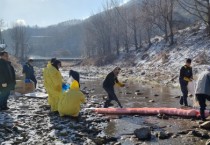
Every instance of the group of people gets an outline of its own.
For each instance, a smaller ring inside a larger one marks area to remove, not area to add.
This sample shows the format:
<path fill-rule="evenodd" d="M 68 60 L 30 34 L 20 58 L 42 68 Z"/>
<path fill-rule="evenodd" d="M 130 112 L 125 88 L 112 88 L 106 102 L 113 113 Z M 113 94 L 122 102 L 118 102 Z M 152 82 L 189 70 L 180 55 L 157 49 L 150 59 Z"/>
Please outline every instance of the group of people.
<path fill-rule="evenodd" d="M 48 64 L 46 68 L 44 68 L 43 75 L 45 88 L 48 94 L 48 103 L 50 104 L 52 113 L 53 112 L 59 112 L 60 116 L 68 116 L 77 117 L 79 114 L 80 109 L 80 105 L 85 102 L 85 98 L 84 94 L 80 91 L 80 78 L 79 73 L 73 70 L 69 70 L 69 77 L 71 77 L 70 88 L 68 91 L 64 92 L 62 90 L 62 85 L 63 83 L 61 74 L 59 70 L 61 66 L 61 62 L 57 59 L 53 58 Z M 109 73 L 104 81 L 103 86 L 106 91 L 108 94 L 108 98 L 105 103 L 103 107 L 108 107 L 112 104 L 109 103 L 113 100 L 114 100 L 118 103 L 121 108 L 122 106 L 117 97 L 114 91 L 114 87 L 115 83 L 122 87 L 125 85 L 121 83 L 117 80 L 117 76 L 119 73 L 121 69 L 117 67 L 110 73 Z"/>
<path fill-rule="evenodd" d="M 51 107 L 51 111 L 54 112 L 59 112 L 60 116 L 67 116 L 65 115 L 76 117 L 79 115 L 80 107 L 81 103 L 85 103 L 85 98 L 83 93 L 80 90 L 80 85 L 79 81 L 80 77 L 78 72 L 71 70 L 69 72 L 69 77 L 72 77 L 71 85 L 69 90 L 65 92 L 62 91 L 62 86 L 63 82 L 61 73 L 60 73 L 59 69 L 61 66 L 61 61 L 57 60 L 56 58 L 52 58 L 50 62 L 48 63 L 46 68 L 44 68 L 43 75 L 45 88 L 48 94 L 48 102 Z"/>
<path fill-rule="evenodd" d="M 195 90 L 196 100 L 198 101 L 200 108 L 200 114 L 201 120 L 205 121 L 206 119 L 205 115 L 206 105 L 206 100 L 209 100 L 210 102 L 210 67 L 209 67 L 199 75 L 196 85 Z M 189 106 L 187 99 L 189 90 L 188 91 L 188 87 L 189 83 L 193 81 L 193 73 L 191 65 L 192 61 L 191 59 L 187 59 L 186 62 L 186 63 L 180 70 L 180 75 L 179 80 L 182 93 L 183 94 L 180 99 L 180 105 Z"/>
<path fill-rule="evenodd" d="M 64 116 L 66 115 L 76 117 L 79 115 L 80 107 L 81 103 L 85 103 L 85 98 L 84 94 L 80 90 L 80 78 L 79 73 L 73 70 L 69 70 L 69 75 L 72 79 L 69 91 L 62 92 L 62 88 L 63 82 L 62 76 L 59 70 L 61 67 L 61 61 L 57 60 L 56 58 L 52 58 L 51 60 L 44 69 L 43 73 L 44 85 L 46 90 L 48 94 L 48 102 L 51 107 L 51 112 L 59 112 L 60 116 Z M 15 71 L 9 60 L 9 56 L 7 52 L 4 51 L 0 53 L 0 110 L 8 110 L 9 108 L 7 104 L 8 97 L 15 88 L 16 80 Z M 200 106 L 200 116 L 202 120 L 206 120 L 205 114 L 206 106 L 206 100 L 210 100 L 210 66 L 205 71 L 201 73 L 197 81 L 195 91 L 196 98 Z M 107 100 L 105 102 L 103 107 L 106 108 L 110 106 L 112 100 L 116 101 L 121 108 L 123 107 L 117 97 L 115 93 L 114 88 L 115 84 L 121 87 L 125 86 L 123 83 L 119 82 L 117 77 L 121 70 L 118 66 L 114 70 L 107 75 L 103 83 L 103 89 L 107 92 L 108 96 Z M 192 61 L 191 59 L 187 59 L 185 64 L 180 70 L 180 74 L 179 79 L 181 90 L 183 95 L 181 97 L 179 103 L 184 106 L 189 106 L 187 98 L 189 92 L 188 88 L 188 84 L 193 80 L 193 73 L 191 65 Z M 23 73 L 26 79 L 32 80 L 37 87 L 37 81 L 35 76 L 35 72 L 32 64 L 34 60 L 29 59 L 23 67 Z"/>

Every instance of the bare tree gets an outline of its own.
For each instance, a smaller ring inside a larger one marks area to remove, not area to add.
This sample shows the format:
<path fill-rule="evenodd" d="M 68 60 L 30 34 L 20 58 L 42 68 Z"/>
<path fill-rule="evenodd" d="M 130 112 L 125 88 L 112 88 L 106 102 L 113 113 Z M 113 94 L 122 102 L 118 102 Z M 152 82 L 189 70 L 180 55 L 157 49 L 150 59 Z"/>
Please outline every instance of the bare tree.
<path fill-rule="evenodd" d="M 28 43 L 29 37 L 27 31 L 26 26 L 19 24 L 15 24 L 11 30 L 10 32 L 12 40 L 13 40 L 15 47 L 15 56 L 21 58 L 19 59 L 24 60 L 26 56 L 25 57 L 25 53 L 28 47 Z"/>
<path fill-rule="evenodd" d="M 203 21 L 206 25 L 207 27 L 207 31 L 210 36 L 210 1 L 208 0 L 177 0 L 180 6 L 189 13 L 197 17 Z"/>
<path fill-rule="evenodd" d="M 2 31 L 3 25 L 4 27 L 4 23 L 3 19 L 0 19 L 0 44 L 3 43 Z"/>
<path fill-rule="evenodd" d="M 144 29 L 145 30 L 140 33 L 145 33 L 144 36 L 147 41 L 149 45 L 150 48 L 151 44 L 151 40 L 153 28 L 154 22 L 154 16 L 152 15 L 150 10 L 151 6 L 148 2 L 148 1 L 145 0 L 142 5 L 141 8 L 141 15 L 142 25 L 145 27 L 143 27 Z"/>
<path fill-rule="evenodd" d="M 113 9 L 112 12 L 113 10 L 113 12 L 112 31 L 113 42 L 115 47 L 116 47 L 116 54 L 119 55 L 120 51 L 121 42 L 122 36 L 122 32 L 123 20 L 121 16 L 122 10 L 121 6 L 120 8 L 120 4 L 119 0 L 113 0 L 111 1 Z"/>
<path fill-rule="evenodd" d="M 174 42 L 173 25 L 173 20 L 174 4 L 174 0 L 149 0 L 151 1 L 144 0 L 142 8 L 145 12 L 146 13 L 145 17 L 150 17 L 145 19 L 150 19 L 150 22 L 165 34 L 164 40 L 165 39 L 167 43 L 168 42 L 170 36 L 170 44 L 173 44 Z"/>
<path fill-rule="evenodd" d="M 131 11 L 132 9 L 131 13 L 131 17 L 130 22 L 131 28 L 133 31 L 134 44 L 136 49 L 137 51 L 139 47 L 138 46 L 137 34 L 139 26 L 139 20 L 140 18 L 138 14 L 138 9 L 137 5 L 133 5 Z"/>

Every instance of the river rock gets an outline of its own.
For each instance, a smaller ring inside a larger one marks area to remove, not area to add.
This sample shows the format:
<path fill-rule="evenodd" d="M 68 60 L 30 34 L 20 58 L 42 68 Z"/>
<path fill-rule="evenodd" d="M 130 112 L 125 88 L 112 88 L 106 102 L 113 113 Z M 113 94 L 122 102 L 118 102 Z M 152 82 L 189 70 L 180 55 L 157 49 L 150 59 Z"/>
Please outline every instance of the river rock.
<path fill-rule="evenodd" d="M 142 71 L 141 75 L 145 75 L 147 73 L 143 72 Z"/>
<path fill-rule="evenodd" d="M 160 112 L 157 116 L 157 118 L 164 119 L 169 119 L 169 117 L 164 114 L 160 114 Z"/>
<path fill-rule="evenodd" d="M 105 144 L 106 143 L 104 138 L 95 138 L 93 139 L 92 139 L 94 143 L 98 144 L 96 145 L 101 144 Z"/>
<path fill-rule="evenodd" d="M 176 134 L 181 135 L 185 135 L 189 133 L 189 132 L 193 130 L 183 130 L 181 131 L 180 131 Z"/>
<path fill-rule="evenodd" d="M 12 141 L 4 141 L 6 142 L 2 142 L 1 145 L 11 145 L 15 143 Z"/>
<path fill-rule="evenodd" d="M 198 130 L 192 130 L 194 131 L 190 131 L 187 135 L 194 135 L 192 136 L 203 138 L 208 139 L 209 137 L 208 133 L 206 131 Z"/>
<path fill-rule="evenodd" d="M 161 131 L 157 133 L 156 136 L 160 139 L 166 139 L 170 138 L 172 134 L 171 134 L 167 132 Z"/>
<path fill-rule="evenodd" d="M 62 136 L 67 136 L 68 134 L 67 130 L 66 129 L 62 129 L 64 130 L 60 131 L 59 135 Z"/>
<path fill-rule="evenodd" d="M 121 142 L 117 142 L 115 143 L 113 144 L 115 145 L 121 145 Z"/>
<path fill-rule="evenodd" d="M 210 145 L 210 139 L 208 140 L 207 140 L 205 145 Z"/>
<path fill-rule="evenodd" d="M 151 138 L 151 131 L 149 127 L 143 127 L 139 129 L 136 129 L 134 132 L 134 133 L 139 140 L 150 140 Z"/>
<path fill-rule="evenodd" d="M 207 121 L 203 123 L 199 126 L 202 128 L 206 129 L 210 129 L 210 121 Z"/>
<path fill-rule="evenodd" d="M 153 100 L 149 100 L 149 104 L 150 103 L 156 102 Z"/>
<path fill-rule="evenodd" d="M 135 95 L 141 95 L 144 94 L 139 91 L 141 90 L 136 90 L 138 91 L 135 91 Z"/>

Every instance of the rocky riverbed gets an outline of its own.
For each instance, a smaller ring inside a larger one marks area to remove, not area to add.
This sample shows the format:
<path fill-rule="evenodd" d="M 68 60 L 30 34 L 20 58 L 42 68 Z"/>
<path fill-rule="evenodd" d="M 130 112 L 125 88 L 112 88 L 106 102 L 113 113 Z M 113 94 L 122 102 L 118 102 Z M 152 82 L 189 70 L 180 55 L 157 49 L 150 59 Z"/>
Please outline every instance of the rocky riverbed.
<path fill-rule="evenodd" d="M 103 103 L 103 98 L 107 95 L 101 89 L 101 83 L 106 73 L 112 69 L 112 66 L 106 68 L 86 67 L 88 68 L 74 67 L 74 69 L 80 72 L 82 80 L 81 85 L 82 90 L 86 93 L 86 103 L 82 105 L 82 109 L 79 119 L 75 119 L 70 117 L 60 117 L 58 113 L 51 113 L 50 108 L 47 102 L 47 99 L 29 98 L 23 96 L 17 97 L 10 97 L 9 102 L 10 110 L 0 112 L 0 140 L 1 144 L 70 144 L 99 145 L 104 144 L 117 145 L 124 144 L 129 145 L 136 144 L 145 144 L 143 145 L 157 144 L 166 145 L 171 144 L 175 145 L 180 144 L 193 145 L 210 144 L 210 134 L 209 132 L 210 126 L 208 121 L 204 123 L 194 118 L 184 118 L 167 116 L 163 114 L 160 114 L 156 116 L 138 116 L 140 115 L 129 116 L 125 115 L 121 116 L 108 116 L 94 113 L 90 108 L 95 108 L 102 107 Z M 134 86 L 138 86 L 136 82 L 134 84 L 126 77 L 133 74 L 131 71 L 127 70 L 122 72 L 120 78 L 125 82 L 127 86 L 125 90 L 116 90 L 119 97 L 125 107 L 133 107 L 158 106 L 161 104 L 167 106 L 160 92 L 156 91 L 154 87 L 148 88 L 140 88 L 139 92 Z M 35 90 L 38 92 L 45 92 L 42 82 L 41 69 L 36 70 L 39 84 L 39 89 Z M 172 106 L 177 103 L 176 93 L 171 96 L 168 106 Z M 70 68 L 64 68 L 62 72 L 65 80 L 67 77 L 67 73 Z M 153 93 L 147 94 L 148 90 L 153 90 Z M 173 92 L 162 91 L 169 94 Z M 115 103 L 113 107 L 117 107 Z"/>

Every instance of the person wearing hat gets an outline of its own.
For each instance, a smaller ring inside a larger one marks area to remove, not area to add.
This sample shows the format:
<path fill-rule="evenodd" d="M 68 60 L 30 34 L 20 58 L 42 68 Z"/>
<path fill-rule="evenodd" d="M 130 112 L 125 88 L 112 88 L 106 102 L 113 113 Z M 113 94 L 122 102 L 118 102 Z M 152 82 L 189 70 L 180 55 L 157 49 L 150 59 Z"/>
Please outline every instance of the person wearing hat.
<path fill-rule="evenodd" d="M 25 64 L 23 67 L 23 71 L 21 72 L 25 75 L 25 79 L 28 80 L 32 80 L 34 83 L 36 89 L 37 81 L 35 76 L 35 72 L 32 64 L 33 62 L 32 58 L 31 60 L 30 58 Z"/>
<path fill-rule="evenodd" d="M 197 81 L 196 88 L 196 92 L 195 92 L 197 100 L 198 100 L 200 108 L 200 116 L 203 121 L 205 121 L 206 120 L 205 115 L 206 104 L 206 100 L 209 100 L 210 102 L 210 65 L 205 72 L 204 70 L 201 74 L 200 74 L 198 79 Z"/>
<path fill-rule="evenodd" d="M 188 102 L 187 100 L 188 94 L 188 90 L 187 85 L 188 87 L 188 82 L 192 81 L 193 79 L 193 74 L 191 64 L 192 60 L 191 59 L 187 59 L 186 62 L 187 63 L 183 66 L 182 67 L 180 71 L 180 73 L 179 80 L 182 93 L 183 94 L 180 99 L 180 105 L 188 106 Z"/>
<path fill-rule="evenodd" d="M 108 98 L 104 104 L 104 108 L 106 108 L 110 106 L 112 104 L 110 104 L 112 100 L 115 100 L 122 109 L 122 106 L 117 97 L 114 90 L 114 85 L 117 84 L 121 87 L 124 87 L 125 85 L 119 82 L 117 77 L 121 69 L 118 67 L 117 66 L 114 70 L 107 75 L 103 83 L 103 87 L 107 93 L 108 94 Z"/>

